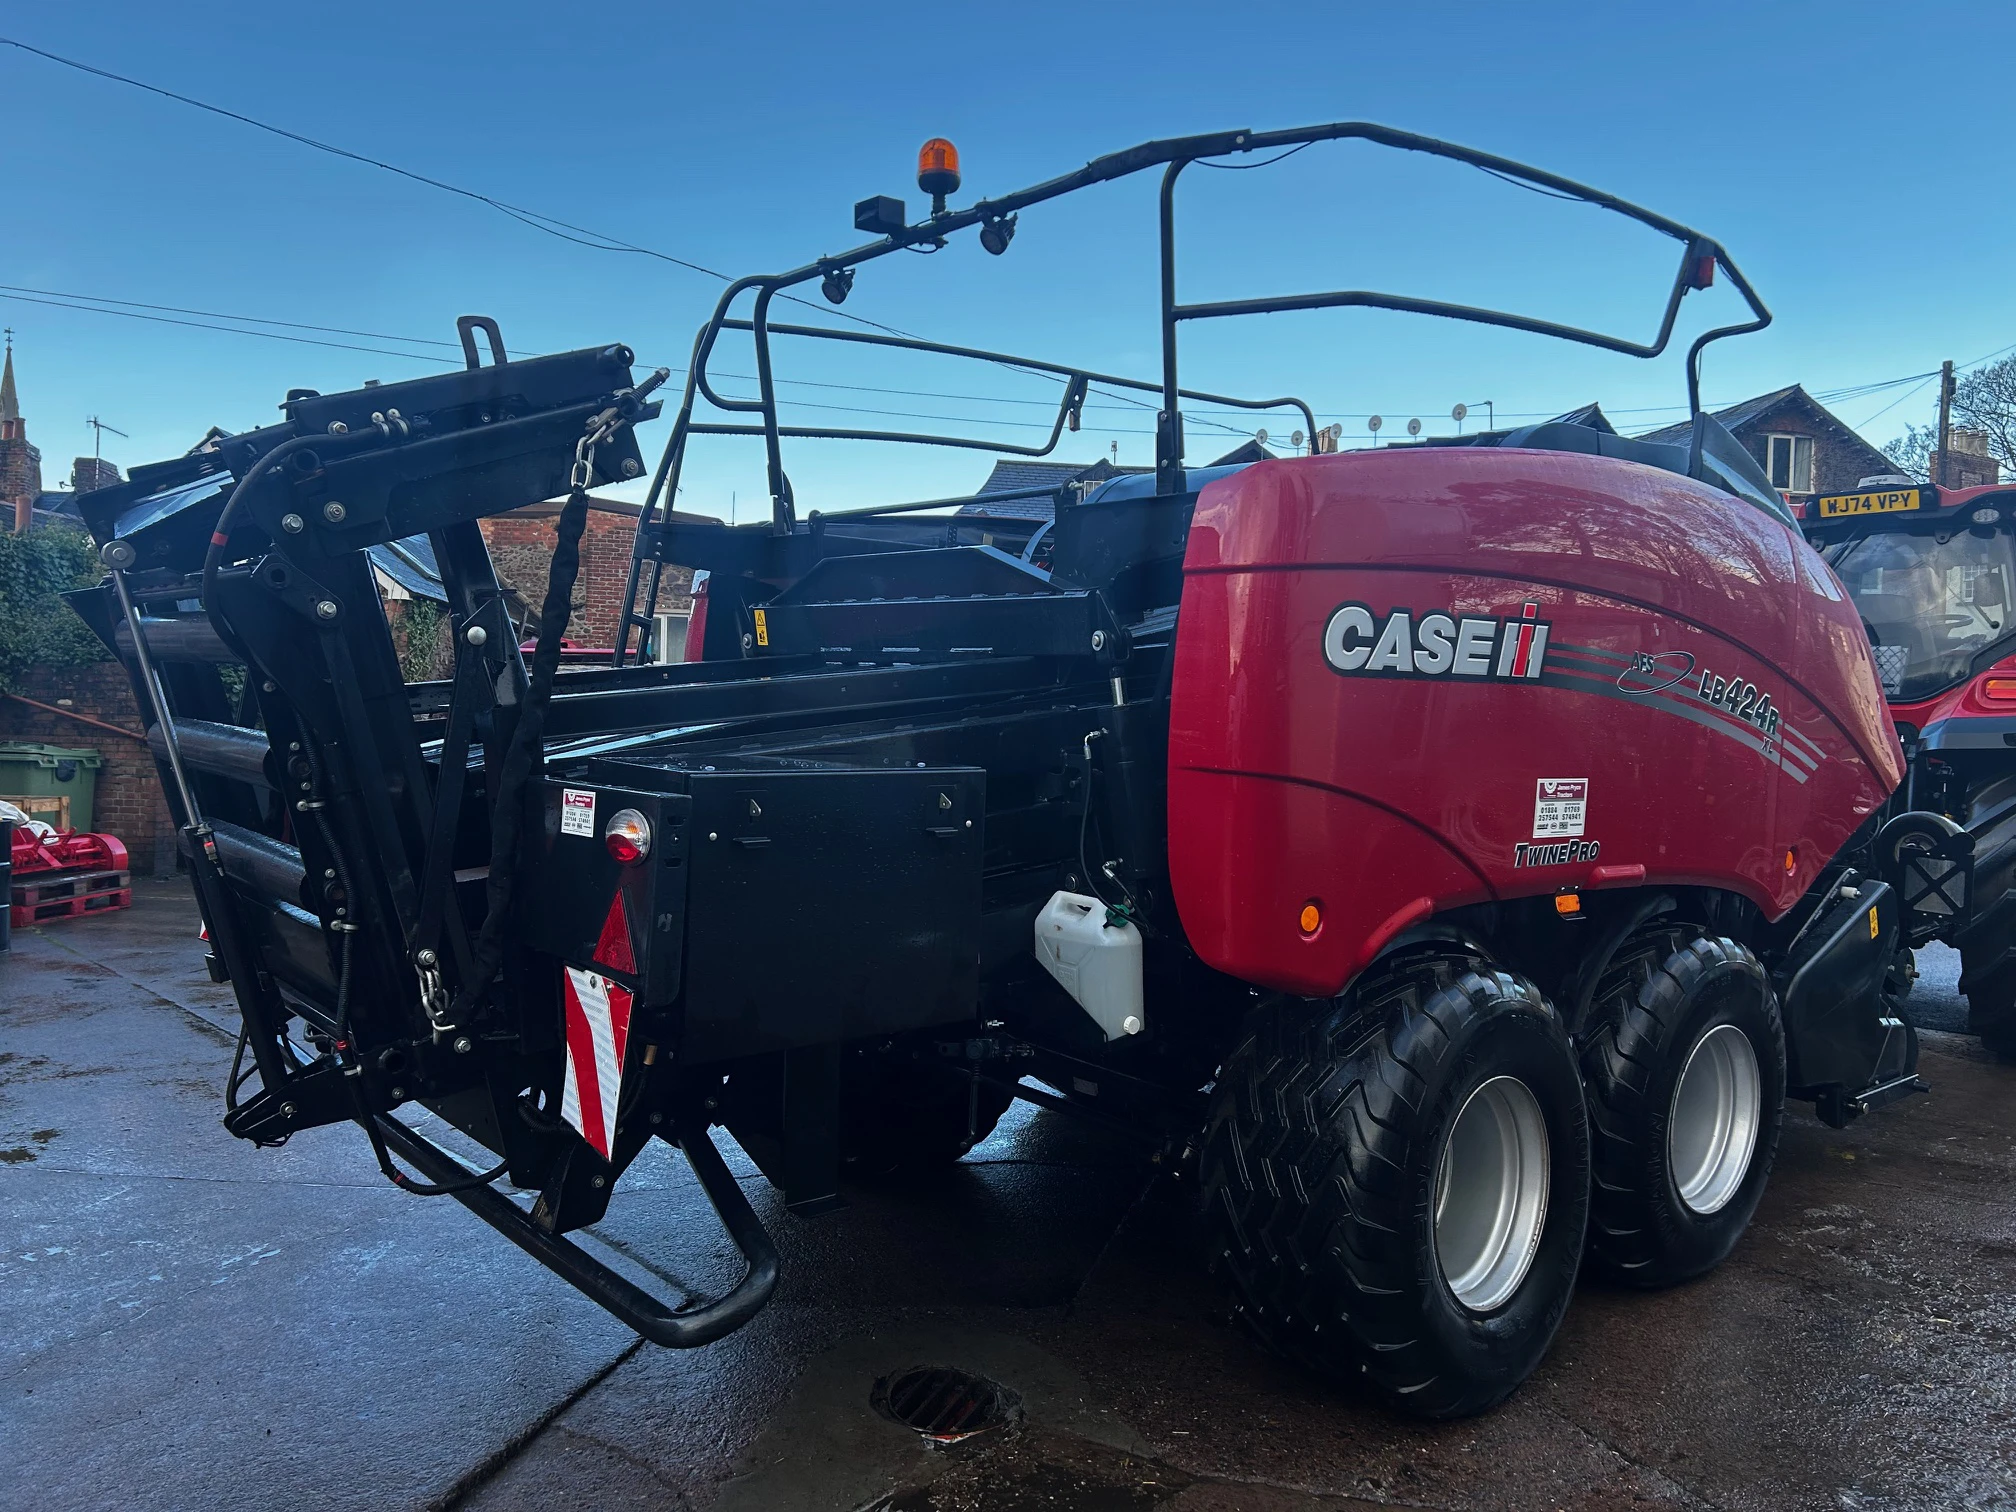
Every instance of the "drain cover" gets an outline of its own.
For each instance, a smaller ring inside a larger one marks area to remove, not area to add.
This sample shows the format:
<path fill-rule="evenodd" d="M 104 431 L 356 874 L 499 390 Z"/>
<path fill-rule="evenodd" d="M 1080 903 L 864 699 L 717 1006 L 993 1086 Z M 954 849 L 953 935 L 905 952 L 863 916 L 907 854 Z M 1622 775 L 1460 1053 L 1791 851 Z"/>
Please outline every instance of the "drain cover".
<path fill-rule="evenodd" d="M 870 1401 L 878 1412 L 934 1441 L 948 1445 L 984 1432 L 1007 1421 L 1019 1401 L 1012 1392 L 994 1381 L 952 1367 L 919 1367 L 877 1380 Z"/>

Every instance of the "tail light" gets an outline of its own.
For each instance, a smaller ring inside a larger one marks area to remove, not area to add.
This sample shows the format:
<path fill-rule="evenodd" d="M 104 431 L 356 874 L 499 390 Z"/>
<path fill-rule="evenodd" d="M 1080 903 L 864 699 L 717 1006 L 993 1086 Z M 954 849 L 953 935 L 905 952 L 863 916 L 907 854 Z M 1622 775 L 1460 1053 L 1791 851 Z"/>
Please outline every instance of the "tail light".
<path fill-rule="evenodd" d="M 2016 704 L 2016 676 L 1991 676 L 1985 678 L 1979 687 L 1979 694 L 1986 702 Z"/>
<path fill-rule="evenodd" d="M 638 865 L 650 854 L 652 838 L 649 822 L 640 811 L 626 808 L 611 816 L 605 827 L 605 845 L 612 857 L 621 865 Z"/>

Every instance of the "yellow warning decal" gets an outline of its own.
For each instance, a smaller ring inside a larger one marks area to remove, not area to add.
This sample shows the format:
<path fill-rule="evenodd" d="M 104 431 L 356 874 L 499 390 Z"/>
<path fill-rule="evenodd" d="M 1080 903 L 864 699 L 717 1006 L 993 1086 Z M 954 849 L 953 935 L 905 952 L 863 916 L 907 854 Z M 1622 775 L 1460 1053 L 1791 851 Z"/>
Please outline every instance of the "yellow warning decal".
<path fill-rule="evenodd" d="M 767 647 L 769 642 L 766 611 L 762 608 L 756 608 L 753 612 L 756 642 L 760 646 Z"/>
<path fill-rule="evenodd" d="M 1877 909 L 1873 907 L 1868 912 L 1869 935 L 1872 940 L 1877 938 L 1879 934 L 1878 917 Z"/>

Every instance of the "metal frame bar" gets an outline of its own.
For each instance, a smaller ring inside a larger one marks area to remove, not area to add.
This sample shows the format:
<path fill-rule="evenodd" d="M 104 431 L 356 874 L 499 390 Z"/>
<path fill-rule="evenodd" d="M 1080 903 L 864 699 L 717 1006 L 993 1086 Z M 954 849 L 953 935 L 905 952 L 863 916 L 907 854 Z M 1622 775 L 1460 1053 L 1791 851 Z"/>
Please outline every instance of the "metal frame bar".
<path fill-rule="evenodd" d="M 643 1337 L 666 1348 L 692 1348 L 716 1341 L 749 1320 L 769 1299 L 778 1281 L 779 1263 L 777 1249 L 702 1125 L 687 1126 L 677 1138 L 690 1166 L 746 1267 L 744 1276 L 727 1294 L 696 1307 L 668 1306 L 564 1237 L 548 1234 L 504 1194 L 489 1185 L 468 1185 L 471 1169 L 411 1127 L 389 1116 L 379 1116 L 375 1122 L 387 1144 L 431 1181 L 455 1185 L 451 1195 L 474 1214 Z"/>
<path fill-rule="evenodd" d="M 960 445 L 972 443 L 904 434 L 778 426 L 768 335 L 773 331 L 1004 361 L 1034 370 L 1080 373 L 1025 359 L 897 337 L 769 325 L 769 306 L 777 293 L 910 247 L 942 245 L 954 232 L 1001 221 L 1030 206 L 1156 167 L 1165 168 L 1160 198 L 1163 362 L 1156 470 L 1158 492 L 1180 492 L 1183 454 L 1176 328 L 1184 320 L 1352 306 L 1389 309 L 1500 326 L 1650 359 L 1662 353 L 1670 341 L 1680 304 L 1704 258 L 1723 268 L 1750 308 L 1752 319 L 1711 329 L 1695 339 L 1686 356 L 1690 412 L 1699 414 L 1699 358 L 1708 343 L 1768 326 L 1772 315 L 1720 243 L 1677 221 L 1566 177 L 1450 142 L 1365 122 L 1342 122 L 1265 132 L 1231 131 L 1157 140 L 1100 157 L 1071 173 L 959 210 L 948 209 L 861 246 L 782 273 L 747 276 L 728 285 L 696 338 L 682 406 L 638 523 L 638 537 L 616 659 L 620 666 L 627 650 L 646 535 L 669 479 L 675 482 L 689 434 L 754 434 L 758 428 L 696 427 L 691 413 L 697 395 L 728 410 L 763 415 L 774 534 L 790 534 L 796 517 L 778 443 L 782 435 Z M 1499 311 L 1360 289 L 1182 305 L 1176 297 L 1173 193 L 1182 171 L 1195 161 L 1342 140 L 1358 140 L 1459 162 L 1523 185 L 1613 211 L 1683 243 L 1685 250 L 1653 340 L 1640 341 Z M 726 399 L 706 381 L 706 366 L 722 330 L 749 329 L 756 341 L 759 395 L 755 400 Z M 749 320 L 730 320 L 729 311 L 745 291 L 757 294 Z"/>

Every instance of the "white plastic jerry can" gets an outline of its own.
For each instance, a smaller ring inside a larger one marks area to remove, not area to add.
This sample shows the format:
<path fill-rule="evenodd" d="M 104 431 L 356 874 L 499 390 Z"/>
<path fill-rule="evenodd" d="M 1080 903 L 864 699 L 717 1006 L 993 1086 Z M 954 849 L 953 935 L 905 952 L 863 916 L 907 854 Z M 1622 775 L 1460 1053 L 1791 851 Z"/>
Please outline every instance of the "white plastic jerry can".
<path fill-rule="evenodd" d="M 1127 921 L 1110 922 L 1107 906 L 1095 897 L 1062 891 L 1055 892 L 1034 921 L 1035 951 L 1041 963 L 1099 1026 L 1108 1041 L 1141 1032 L 1143 1025 L 1142 936 L 1135 925 Z"/>

